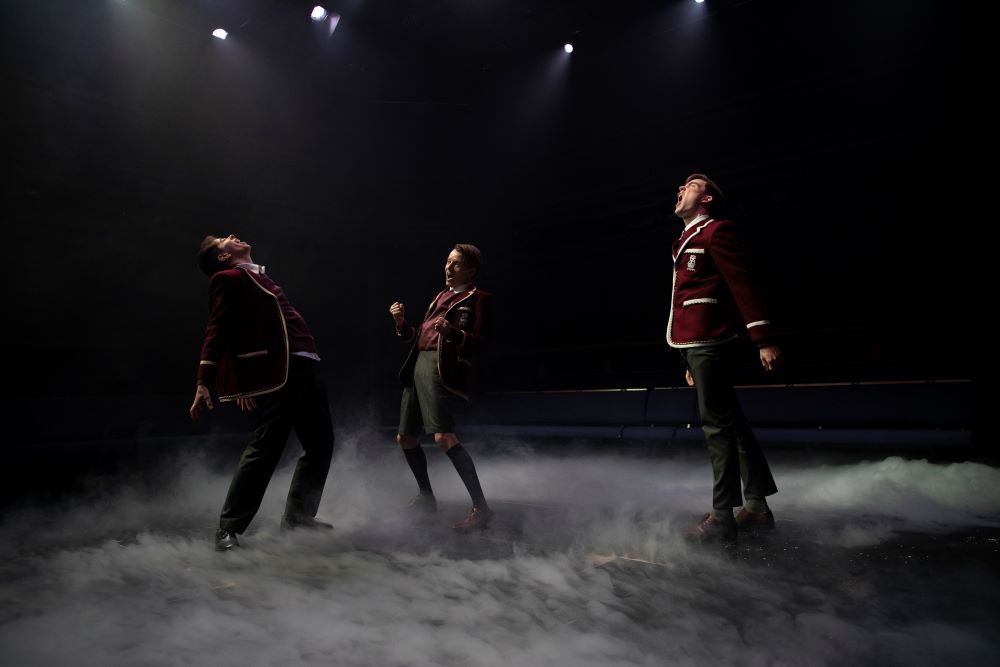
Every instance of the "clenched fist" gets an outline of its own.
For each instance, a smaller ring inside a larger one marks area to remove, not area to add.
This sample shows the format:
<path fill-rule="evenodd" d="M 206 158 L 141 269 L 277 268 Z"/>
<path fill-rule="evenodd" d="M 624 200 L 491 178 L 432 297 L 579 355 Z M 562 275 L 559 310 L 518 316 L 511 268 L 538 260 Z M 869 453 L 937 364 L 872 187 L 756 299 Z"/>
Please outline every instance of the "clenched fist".
<path fill-rule="evenodd" d="M 394 319 L 397 326 L 401 326 L 405 319 L 405 307 L 403 303 L 399 302 L 394 302 L 389 309 L 390 314 Z"/>

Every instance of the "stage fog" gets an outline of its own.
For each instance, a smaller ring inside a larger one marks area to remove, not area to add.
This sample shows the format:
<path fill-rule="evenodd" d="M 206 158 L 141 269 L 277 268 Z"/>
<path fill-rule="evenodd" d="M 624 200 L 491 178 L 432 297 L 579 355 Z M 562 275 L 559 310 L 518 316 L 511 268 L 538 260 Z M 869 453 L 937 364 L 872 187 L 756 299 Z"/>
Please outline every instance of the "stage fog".
<path fill-rule="evenodd" d="M 262 510 L 243 539 L 245 549 L 215 554 L 209 540 L 231 471 L 208 464 L 208 454 L 191 453 L 161 465 L 156 473 L 90 479 L 83 492 L 41 505 L 10 509 L 0 526 L 4 564 L 0 662 L 19 666 L 64 664 L 431 666 L 615 666 L 682 664 L 865 664 L 880 665 L 987 664 L 1000 648 L 993 629 L 1000 620 L 1000 561 L 995 531 L 1000 524 L 1000 469 L 971 462 L 941 464 L 889 456 L 825 464 L 789 451 L 774 456 L 782 493 L 771 503 L 779 522 L 774 534 L 743 538 L 735 549 L 686 544 L 679 533 L 704 506 L 711 471 L 698 448 L 658 457 L 618 452 L 601 455 L 568 446 L 559 456 L 541 454 L 527 443 L 503 442 L 479 457 L 483 483 L 494 501 L 497 523 L 483 534 L 455 535 L 448 525 L 466 510 L 467 496 L 443 455 L 427 449 L 441 507 L 437 515 L 415 518 L 406 512 L 413 484 L 399 451 L 367 433 L 341 436 L 320 514 L 337 525 L 332 534 L 281 533 L 278 526 L 291 469 L 283 465 L 269 488 Z"/>

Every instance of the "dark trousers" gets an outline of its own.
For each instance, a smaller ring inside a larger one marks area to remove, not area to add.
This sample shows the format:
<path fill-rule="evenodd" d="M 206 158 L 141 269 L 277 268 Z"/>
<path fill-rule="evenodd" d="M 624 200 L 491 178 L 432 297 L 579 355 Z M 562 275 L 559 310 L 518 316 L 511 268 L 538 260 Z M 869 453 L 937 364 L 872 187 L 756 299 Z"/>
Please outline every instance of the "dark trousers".
<path fill-rule="evenodd" d="M 290 433 L 294 428 L 304 451 L 296 465 L 286 501 L 285 517 L 315 517 L 330 466 L 334 439 L 326 390 L 318 374 L 318 363 L 310 359 L 291 355 L 288 382 L 277 392 L 256 397 L 257 409 L 254 438 L 244 450 L 228 492 L 220 518 L 220 528 L 238 533 L 244 532 L 259 508 L 269 481 L 280 459 Z"/>
<path fill-rule="evenodd" d="M 732 379 L 735 358 L 740 346 L 736 341 L 719 345 L 681 349 L 681 353 L 695 381 L 699 409 L 714 475 L 713 508 L 723 510 L 742 505 L 741 479 L 746 496 L 763 498 L 778 491 L 766 460 L 746 419 L 738 402 Z"/>

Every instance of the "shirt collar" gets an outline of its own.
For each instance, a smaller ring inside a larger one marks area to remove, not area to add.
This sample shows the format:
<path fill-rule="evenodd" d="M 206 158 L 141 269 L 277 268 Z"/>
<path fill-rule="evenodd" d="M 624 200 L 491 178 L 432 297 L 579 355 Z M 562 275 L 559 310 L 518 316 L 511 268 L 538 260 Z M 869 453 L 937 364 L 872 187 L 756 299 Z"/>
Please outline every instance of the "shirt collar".
<path fill-rule="evenodd" d="M 692 222 L 686 225 L 684 230 L 685 232 L 693 226 L 711 217 L 707 214 L 701 214 L 696 217 Z"/>
<path fill-rule="evenodd" d="M 266 266 L 248 262 L 245 262 L 234 265 L 234 268 L 242 268 L 252 272 L 258 275 L 262 275 L 265 274 L 265 267 Z"/>

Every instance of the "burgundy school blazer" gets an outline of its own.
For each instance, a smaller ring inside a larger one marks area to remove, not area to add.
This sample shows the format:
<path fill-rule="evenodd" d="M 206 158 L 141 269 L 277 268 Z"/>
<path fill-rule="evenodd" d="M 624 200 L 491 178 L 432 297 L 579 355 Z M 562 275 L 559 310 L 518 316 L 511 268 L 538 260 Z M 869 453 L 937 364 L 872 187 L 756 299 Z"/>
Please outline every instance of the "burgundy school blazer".
<path fill-rule="evenodd" d="M 714 345 L 733 339 L 746 329 L 755 344 L 763 346 L 773 342 L 772 326 L 754 279 L 749 260 L 736 232 L 735 223 L 725 220 L 716 220 L 709 218 L 698 223 L 685 231 L 672 247 L 673 273 L 671 304 L 666 336 L 669 346 L 680 348 Z"/>
<path fill-rule="evenodd" d="M 472 385 L 472 356 L 484 350 L 490 336 L 492 324 L 492 294 L 474 287 L 447 310 L 444 316 L 452 327 L 447 336 L 437 335 L 437 361 L 439 374 L 446 389 L 468 401 Z M 400 380 L 404 385 L 411 383 L 418 353 L 418 329 L 404 321 L 397 333 L 407 342 L 412 342 L 408 356 L 399 373 Z M 424 321 L 430 316 L 440 293 L 429 305 Z"/>
<path fill-rule="evenodd" d="M 256 280 L 253 272 L 237 268 L 232 268 L 215 273 L 210 280 L 209 293 L 209 320 L 206 328 L 198 374 L 198 382 L 207 386 L 214 381 L 221 401 L 227 401 L 270 393 L 281 389 L 288 380 L 289 340 L 284 317 L 277 297 Z"/>

